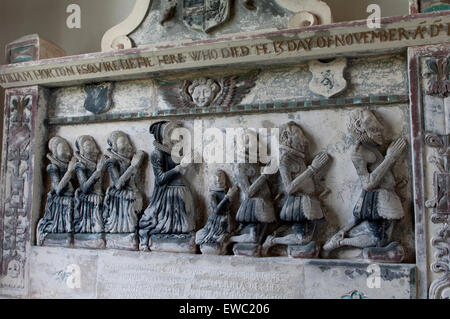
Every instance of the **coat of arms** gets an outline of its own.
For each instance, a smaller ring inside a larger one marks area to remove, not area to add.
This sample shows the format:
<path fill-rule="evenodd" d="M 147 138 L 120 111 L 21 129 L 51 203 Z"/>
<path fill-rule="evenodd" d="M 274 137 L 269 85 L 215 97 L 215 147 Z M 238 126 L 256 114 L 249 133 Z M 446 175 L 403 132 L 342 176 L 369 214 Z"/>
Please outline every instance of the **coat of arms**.
<path fill-rule="evenodd" d="M 183 20 L 186 25 L 192 29 L 207 32 L 219 25 L 222 24 L 228 20 L 230 16 L 230 0 L 183 0 Z"/>
<path fill-rule="evenodd" d="M 347 85 L 347 82 L 344 77 L 344 71 L 347 65 L 347 61 L 346 58 L 339 58 L 330 62 L 312 61 L 309 64 L 309 69 L 313 76 L 309 84 L 310 90 L 325 97 L 329 98 L 336 95 L 346 89 Z"/>

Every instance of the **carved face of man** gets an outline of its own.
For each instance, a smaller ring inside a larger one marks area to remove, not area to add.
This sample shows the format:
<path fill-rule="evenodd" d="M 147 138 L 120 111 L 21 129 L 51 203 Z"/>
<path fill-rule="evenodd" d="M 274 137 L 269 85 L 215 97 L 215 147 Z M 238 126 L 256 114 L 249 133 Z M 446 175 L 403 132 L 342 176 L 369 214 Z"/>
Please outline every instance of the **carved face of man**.
<path fill-rule="evenodd" d="M 19 261 L 15 260 L 11 260 L 8 265 L 7 271 L 7 275 L 12 278 L 17 278 L 20 274 L 20 265 Z"/>
<path fill-rule="evenodd" d="M 83 156 L 93 161 L 95 161 L 97 158 L 99 154 L 99 150 L 96 144 L 93 140 L 89 139 L 87 139 L 83 144 L 82 148 Z"/>
<path fill-rule="evenodd" d="M 72 155 L 71 150 L 68 144 L 64 142 L 59 142 L 56 148 L 56 154 L 54 154 L 58 159 L 64 162 L 69 162 L 71 159 Z"/>
<path fill-rule="evenodd" d="M 192 98 L 195 104 L 200 107 L 204 107 L 209 105 L 212 101 L 214 97 L 214 92 L 212 86 L 207 84 L 202 84 L 195 87 L 192 94 Z"/>
<path fill-rule="evenodd" d="M 127 158 L 131 158 L 133 154 L 133 148 L 127 136 L 122 135 L 118 137 L 116 143 L 117 149 L 117 153 Z"/>
<path fill-rule="evenodd" d="M 306 152 L 309 144 L 307 139 L 302 130 L 299 126 L 292 122 L 290 122 L 283 128 L 281 134 L 280 139 L 280 143 L 283 145 L 306 154 Z"/>
<path fill-rule="evenodd" d="M 367 110 L 366 110 L 362 113 L 361 124 L 361 130 L 366 134 L 368 138 L 376 144 L 381 145 L 384 143 L 383 132 L 384 127 L 383 126 L 374 115 L 373 113 Z"/>
<path fill-rule="evenodd" d="M 223 171 L 217 171 L 215 175 L 214 176 L 214 184 L 216 188 L 222 188 L 222 189 L 226 188 L 226 180 L 225 175 Z"/>

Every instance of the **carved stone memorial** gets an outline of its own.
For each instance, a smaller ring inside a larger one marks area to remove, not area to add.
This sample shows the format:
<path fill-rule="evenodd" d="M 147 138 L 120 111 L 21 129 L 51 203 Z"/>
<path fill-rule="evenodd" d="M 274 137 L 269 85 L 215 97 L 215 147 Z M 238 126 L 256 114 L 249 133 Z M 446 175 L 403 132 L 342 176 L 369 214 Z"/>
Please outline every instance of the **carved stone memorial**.
<path fill-rule="evenodd" d="M 0 182 L 0 298 L 259 298 L 349 298 L 442 299 L 450 297 L 449 255 L 450 175 L 449 155 L 450 135 L 450 12 L 446 3 L 436 0 L 409 0 L 409 13 L 380 19 L 381 28 L 373 28 L 366 20 L 333 22 L 333 12 L 324 0 L 235 1 L 227 0 L 137 0 L 128 18 L 104 33 L 101 52 L 61 58 L 62 50 L 42 41 L 39 36 L 25 36 L 9 44 L 6 51 L 8 65 L 0 67 L 0 85 L 4 90 Z"/>

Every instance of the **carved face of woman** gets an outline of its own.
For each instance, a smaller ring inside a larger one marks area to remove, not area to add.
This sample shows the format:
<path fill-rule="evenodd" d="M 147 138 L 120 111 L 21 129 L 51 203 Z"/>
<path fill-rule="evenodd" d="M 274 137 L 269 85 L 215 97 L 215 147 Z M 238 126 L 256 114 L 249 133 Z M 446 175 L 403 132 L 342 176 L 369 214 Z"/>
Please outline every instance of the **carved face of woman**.
<path fill-rule="evenodd" d="M 116 143 L 117 147 L 117 149 L 116 151 L 118 154 L 127 158 L 131 158 L 133 154 L 133 148 L 129 140 L 126 136 L 119 136 Z"/>
<path fill-rule="evenodd" d="M 384 139 L 383 134 L 384 127 L 383 126 L 373 114 L 372 112 L 368 111 L 364 111 L 363 113 L 363 117 L 361 125 L 367 135 L 368 138 L 376 144 L 381 145 L 384 143 Z"/>
<path fill-rule="evenodd" d="M 63 142 L 61 142 L 57 145 L 56 150 L 56 154 L 53 154 L 57 157 L 56 158 L 63 162 L 68 162 L 71 160 L 72 156 L 71 150 L 68 144 Z"/>
<path fill-rule="evenodd" d="M 303 153 L 306 153 L 308 146 L 308 141 L 302 130 L 297 126 L 295 125 L 289 125 L 282 133 L 280 143 L 291 148 L 299 151 Z"/>
<path fill-rule="evenodd" d="M 89 160 L 94 161 L 96 160 L 99 154 L 99 150 L 95 142 L 91 140 L 88 140 L 83 143 L 82 151 L 82 155 L 89 159 Z"/>
<path fill-rule="evenodd" d="M 13 260 L 9 262 L 7 271 L 7 275 L 12 278 L 16 278 L 19 276 L 20 272 L 20 264 L 17 260 Z"/>
<path fill-rule="evenodd" d="M 214 96 L 213 90 L 211 86 L 206 84 L 201 84 L 194 88 L 192 95 L 192 98 L 195 104 L 200 107 L 204 107 L 210 104 Z"/>

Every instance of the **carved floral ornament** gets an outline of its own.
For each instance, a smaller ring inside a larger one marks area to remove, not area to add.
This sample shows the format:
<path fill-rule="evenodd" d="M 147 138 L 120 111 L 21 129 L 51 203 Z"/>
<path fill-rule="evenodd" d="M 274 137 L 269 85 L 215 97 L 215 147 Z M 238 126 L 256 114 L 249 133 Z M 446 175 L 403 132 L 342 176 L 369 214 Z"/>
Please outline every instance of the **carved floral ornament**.
<path fill-rule="evenodd" d="M 430 58 L 426 60 L 426 64 L 428 68 L 427 72 L 424 73 L 424 77 L 429 79 L 428 89 L 426 92 L 426 94 L 443 98 L 447 97 L 450 90 L 450 57 L 449 56 L 442 58 Z"/>
<path fill-rule="evenodd" d="M 168 104 L 174 108 L 203 108 L 212 106 L 219 107 L 231 107 L 240 103 L 254 86 L 259 71 L 239 75 L 228 76 L 216 79 L 207 77 L 191 80 L 185 80 L 180 82 L 170 81 L 160 81 L 160 86 L 163 97 Z"/>

